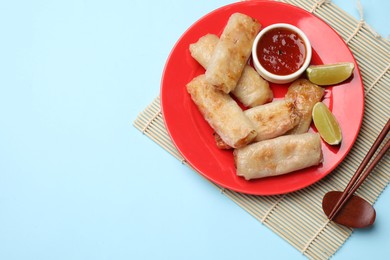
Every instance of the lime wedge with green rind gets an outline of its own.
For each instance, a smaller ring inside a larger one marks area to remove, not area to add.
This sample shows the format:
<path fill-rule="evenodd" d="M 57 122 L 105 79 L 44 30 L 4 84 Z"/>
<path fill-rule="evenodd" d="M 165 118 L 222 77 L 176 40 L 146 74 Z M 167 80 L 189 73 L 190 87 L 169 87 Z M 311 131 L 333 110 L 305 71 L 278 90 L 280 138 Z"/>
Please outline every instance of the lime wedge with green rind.
<path fill-rule="evenodd" d="M 307 77 L 311 82 L 315 84 L 324 86 L 328 85 L 332 85 L 340 83 L 348 79 L 352 75 L 354 68 L 354 63 L 350 62 L 342 62 L 338 63 L 321 65 L 311 65 L 306 69 L 306 73 Z"/>
<path fill-rule="evenodd" d="M 337 145 L 341 143 L 342 139 L 342 134 L 340 126 L 337 120 L 333 114 L 325 104 L 321 102 L 319 102 L 314 105 L 312 112 L 312 116 L 314 124 L 323 140 L 327 143 L 331 145 Z"/>

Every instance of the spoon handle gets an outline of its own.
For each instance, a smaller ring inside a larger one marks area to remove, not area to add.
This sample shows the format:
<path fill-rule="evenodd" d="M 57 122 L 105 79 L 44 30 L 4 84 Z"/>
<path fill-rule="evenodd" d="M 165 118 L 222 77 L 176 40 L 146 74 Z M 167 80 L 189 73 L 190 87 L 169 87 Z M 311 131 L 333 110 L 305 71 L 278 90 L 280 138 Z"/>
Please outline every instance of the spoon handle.
<path fill-rule="evenodd" d="M 361 163 L 357 170 L 353 176 L 337 202 L 329 215 L 329 219 L 332 220 L 344 204 L 358 188 L 361 184 L 374 168 L 387 151 L 390 145 L 390 140 L 388 141 L 378 154 L 367 170 L 362 174 L 363 171 L 386 136 L 390 129 L 390 118 L 373 144 L 366 156 Z"/>

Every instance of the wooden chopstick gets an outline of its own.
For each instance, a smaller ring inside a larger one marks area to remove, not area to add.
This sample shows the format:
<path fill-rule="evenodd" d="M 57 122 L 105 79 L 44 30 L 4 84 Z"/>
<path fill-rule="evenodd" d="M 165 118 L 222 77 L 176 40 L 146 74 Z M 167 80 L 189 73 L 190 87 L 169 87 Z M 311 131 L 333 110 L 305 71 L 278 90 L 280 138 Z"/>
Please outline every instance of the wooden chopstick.
<path fill-rule="evenodd" d="M 347 201 L 359 187 L 366 178 L 375 167 L 376 165 L 386 153 L 390 146 L 390 138 L 386 143 L 373 161 L 364 173 L 362 173 L 364 169 L 367 165 L 375 153 L 378 148 L 385 138 L 390 129 L 390 119 L 389 119 L 367 154 L 353 176 L 337 202 L 329 215 L 328 219 L 332 220 Z"/>

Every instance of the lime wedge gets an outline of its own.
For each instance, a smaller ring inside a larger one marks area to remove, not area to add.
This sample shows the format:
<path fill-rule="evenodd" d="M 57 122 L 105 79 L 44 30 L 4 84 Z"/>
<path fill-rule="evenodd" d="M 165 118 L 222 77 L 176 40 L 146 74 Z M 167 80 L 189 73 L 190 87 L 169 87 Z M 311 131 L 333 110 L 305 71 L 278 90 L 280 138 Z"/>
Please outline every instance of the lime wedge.
<path fill-rule="evenodd" d="M 309 66 L 306 70 L 306 74 L 309 80 L 313 83 L 319 85 L 331 85 L 341 83 L 347 79 L 351 76 L 354 69 L 354 64 L 350 62 L 343 62 L 339 63 L 322 65 L 313 65 Z"/>
<path fill-rule="evenodd" d="M 342 140 L 342 133 L 338 122 L 335 117 L 326 105 L 321 102 L 317 102 L 314 106 L 312 112 L 312 117 L 315 125 L 320 135 L 324 141 L 331 145 L 339 145 Z"/>

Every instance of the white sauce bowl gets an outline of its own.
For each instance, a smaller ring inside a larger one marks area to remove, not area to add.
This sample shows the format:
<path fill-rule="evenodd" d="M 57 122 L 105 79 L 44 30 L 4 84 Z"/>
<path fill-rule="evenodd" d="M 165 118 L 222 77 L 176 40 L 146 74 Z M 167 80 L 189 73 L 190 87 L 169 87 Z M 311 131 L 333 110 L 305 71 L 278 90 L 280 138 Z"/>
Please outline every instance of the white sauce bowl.
<path fill-rule="evenodd" d="M 259 32 L 254 41 L 252 48 L 252 57 L 254 66 L 257 72 L 265 79 L 273 83 L 282 84 L 289 83 L 299 78 L 309 65 L 311 60 L 312 54 L 312 49 L 311 44 L 308 38 L 303 31 L 296 27 L 290 24 L 282 23 L 278 23 L 266 27 Z M 257 56 L 257 48 L 258 44 L 262 39 L 265 34 L 271 30 L 275 29 L 277 28 L 282 28 L 290 30 L 298 34 L 303 41 L 305 45 L 306 49 L 306 54 L 304 62 L 302 66 L 298 70 L 291 74 L 285 75 L 278 75 L 270 72 L 263 67 L 260 62 Z"/>

